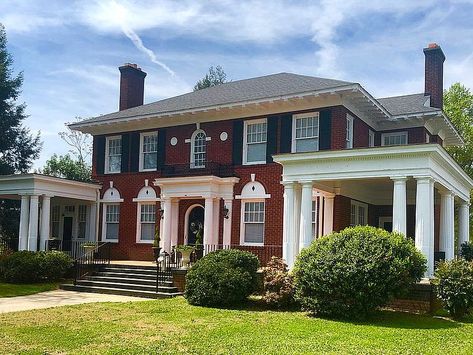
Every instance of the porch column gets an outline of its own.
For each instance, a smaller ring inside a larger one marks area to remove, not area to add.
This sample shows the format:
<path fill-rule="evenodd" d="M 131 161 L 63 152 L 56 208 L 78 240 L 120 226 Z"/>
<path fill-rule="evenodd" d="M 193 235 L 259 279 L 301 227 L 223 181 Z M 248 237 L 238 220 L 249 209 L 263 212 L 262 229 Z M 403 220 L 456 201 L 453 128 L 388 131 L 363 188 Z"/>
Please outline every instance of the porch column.
<path fill-rule="evenodd" d="M 300 233 L 301 213 L 301 209 L 302 191 L 301 187 L 297 182 L 294 187 L 294 234 L 293 239 L 294 247 L 293 252 L 294 250 L 294 262 L 300 250 Z"/>
<path fill-rule="evenodd" d="M 38 241 L 37 242 L 38 234 L 38 221 L 39 213 L 38 209 L 39 205 L 39 195 L 32 195 L 30 198 L 30 215 L 28 229 L 28 251 L 38 251 L 37 245 Z"/>
<path fill-rule="evenodd" d="M 89 219 L 89 231 L 88 240 L 92 241 L 96 241 L 97 239 L 96 231 L 97 211 L 97 204 L 93 202 L 90 206 L 90 212 L 88 217 Z"/>
<path fill-rule="evenodd" d="M 460 245 L 465 242 L 469 242 L 469 203 L 465 201 L 461 201 L 458 212 L 459 214 L 459 224 L 458 228 L 459 236 L 459 245 Z"/>
<path fill-rule="evenodd" d="M 206 199 L 205 197 L 204 218 L 204 236 L 203 240 L 204 246 L 204 251 L 209 251 L 213 250 L 208 246 L 212 244 L 213 240 L 213 219 L 214 213 L 213 209 L 214 207 L 213 198 L 209 197 L 207 197 Z"/>
<path fill-rule="evenodd" d="M 27 250 L 28 244 L 28 234 L 29 212 L 29 196 L 26 195 L 22 195 L 21 198 L 20 222 L 19 229 L 19 250 Z"/>
<path fill-rule="evenodd" d="M 312 234 L 312 192 L 313 186 L 312 182 L 302 182 L 302 190 L 300 222 L 300 231 L 299 252 L 304 248 L 308 247 L 312 241 L 314 237 Z"/>
<path fill-rule="evenodd" d="M 219 240 L 220 222 L 220 198 L 216 198 L 215 200 L 214 198 L 214 203 L 213 214 L 214 212 L 213 219 L 213 229 L 214 227 L 212 239 L 212 244 L 217 245 L 219 244 Z"/>
<path fill-rule="evenodd" d="M 177 246 L 178 242 L 178 234 L 179 212 L 179 201 L 176 199 L 172 199 L 171 202 L 171 210 L 170 208 L 171 216 L 171 224 L 170 241 L 170 245 L 173 246 Z"/>
<path fill-rule="evenodd" d="M 323 218 L 324 202 L 323 195 L 319 193 L 318 195 L 317 212 L 317 226 L 318 232 L 317 236 L 320 237 L 323 235 Z"/>
<path fill-rule="evenodd" d="M 451 191 L 441 192 L 440 221 L 439 244 L 439 250 L 445 252 L 445 260 L 450 260 L 454 258 L 454 196 Z"/>
<path fill-rule="evenodd" d="M 50 201 L 51 197 L 49 196 L 43 195 L 42 198 L 41 220 L 40 239 L 40 243 L 39 250 L 46 250 L 46 245 L 48 238 L 49 240 L 50 228 Z"/>
<path fill-rule="evenodd" d="M 165 198 L 164 201 L 164 207 L 163 234 L 161 238 L 163 239 L 163 250 L 169 253 L 171 250 L 171 241 L 172 225 L 171 227 L 172 219 L 172 203 L 170 198 Z"/>
<path fill-rule="evenodd" d="M 294 183 L 284 183 L 284 203 L 283 226 L 283 258 L 290 269 L 292 269 L 294 265 L 294 253 L 295 255 L 294 242 Z"/>
<path fill-rule="evenodd" d="M 406 177 L 397 177 L 392 179 L 394 183 L 393 194 L 393 231 L 399 232 L 405 236 L 407 227 L 406 218 L 407 203 L 406 198 Z"/>
<path fill-rule="evenodd" d="M 433 275 L 434 267 L 434 231 L 433 227 L 434 209 L 434 187 L 433 180 L 429 177 L 422 177 L 417 179 L 416 204 L 415 244 L 415 245 L 423 254 L 427 260 L 427 270 L 425 275 L 428 279 Z"/>
<path fill-rule="evenodd" d="M 228 212 L 226 218 L 224 218 L 223 225 L 223 243 L 224 247 L 226 246 L 230 246 L 231 244 L 231 235 L 232 215 L 232 210 L 233 200 L 231 199 L 228 199 L 224 200 L 224 206 L 227 208 Z"/>
<path fill-rule="evenodd" d="M 323 235 L 327 235 L 333 232 L 333 218 L 334 200 L 334 196 L 332 195 L 327 195 L 329 196 L 324 196 L 324 216 Z"/>

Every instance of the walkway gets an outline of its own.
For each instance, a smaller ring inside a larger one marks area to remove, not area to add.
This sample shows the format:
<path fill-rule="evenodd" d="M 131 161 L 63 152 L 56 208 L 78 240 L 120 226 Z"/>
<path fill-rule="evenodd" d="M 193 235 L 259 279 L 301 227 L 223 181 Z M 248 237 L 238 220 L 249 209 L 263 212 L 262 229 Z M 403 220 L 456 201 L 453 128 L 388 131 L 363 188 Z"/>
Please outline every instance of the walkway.
<path fill-rule="evenodd" d="M 120 302 L 143 301 L 148 299 L 143 298 L 124 296 L 104 294 L 90 293 L 70 291 L 60 290 L 55 290 L 31 295 L 6 298 L 0 298 L 0 313 L 4 313 L 46 308 L 70 305 L 99 302 Z"/>

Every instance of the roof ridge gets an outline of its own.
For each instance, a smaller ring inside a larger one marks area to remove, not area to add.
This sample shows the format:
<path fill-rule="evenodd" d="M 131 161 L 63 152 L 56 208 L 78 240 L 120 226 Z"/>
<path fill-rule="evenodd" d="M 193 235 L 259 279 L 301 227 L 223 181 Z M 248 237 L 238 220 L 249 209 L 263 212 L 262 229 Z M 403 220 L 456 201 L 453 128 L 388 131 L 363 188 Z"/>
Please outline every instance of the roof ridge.
<path fill-rule="evenodd" d="M 429 94 L 426 94 L 423 92 L 419 93 L 415 93 L 402 95 L 389 96 L 376 98 L 377 100 L 386 99 L 402 97 L 413 96 L 420 95 L 429 96 Z"/>

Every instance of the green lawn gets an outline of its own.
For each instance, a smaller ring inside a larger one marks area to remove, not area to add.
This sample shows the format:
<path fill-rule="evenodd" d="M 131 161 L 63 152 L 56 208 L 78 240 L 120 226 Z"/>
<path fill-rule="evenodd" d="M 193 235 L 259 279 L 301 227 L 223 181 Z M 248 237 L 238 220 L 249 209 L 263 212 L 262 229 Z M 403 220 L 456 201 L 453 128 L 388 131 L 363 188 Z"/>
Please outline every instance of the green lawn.
<path fill-rule="evenodd" d="M 56 282 L 47 283 L 27 284 L 19 284 L 1 283 L 0 281 L 0 297 L 10 297 L 28 295 L 46 291 L 54 290 L 58 288 L 58 283 Z"/>
<path fill-rule="evenodd" d="M 0 352 L 13 353 L 53 353 L 94 354 L 111 353 L 116 354 L 181 353 L 204 354 L 278 354 L 329 353 L 406 353 L 464 353 L 473 354 L 473 323 L 460 323 L 445 319 L 390 312 L 381 312 L 369 322 L 355 323 L 311 318 L 301 312 L 284 312 L 266 311 L 251 305 L 241 310 L 213 309 L 189 306 L 182 297 L 173 299 L 125 303 L 99 303 L 6 314 L 0 314 Z"/>

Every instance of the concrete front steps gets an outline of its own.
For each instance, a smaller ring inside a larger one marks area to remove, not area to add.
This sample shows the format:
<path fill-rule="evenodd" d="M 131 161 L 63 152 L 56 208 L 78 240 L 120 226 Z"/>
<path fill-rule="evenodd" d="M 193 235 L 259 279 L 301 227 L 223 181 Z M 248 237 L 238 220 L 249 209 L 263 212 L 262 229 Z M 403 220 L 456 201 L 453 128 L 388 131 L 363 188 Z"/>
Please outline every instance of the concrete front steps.
<path fill-rule="evenodd" d="M 70 284 L 64 284 L 59 287 L 62 289 L 76 291 L 101 293 L 150 298 L 167 298 L 182 295 L 173 284 L 171 276 L 160 282 L 158 292 L 156 292 L 156 267 L 150 266 L 118 265 L 114 264 L 103 267 L 93 274 L 84 277 L 83 279 L 77 280 L 76 285 Z"/>

